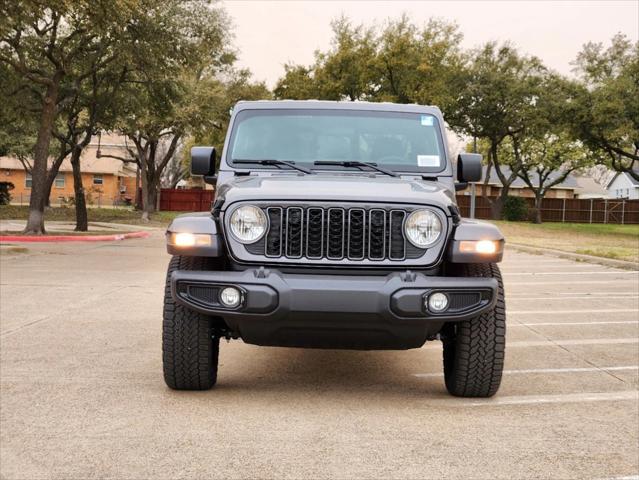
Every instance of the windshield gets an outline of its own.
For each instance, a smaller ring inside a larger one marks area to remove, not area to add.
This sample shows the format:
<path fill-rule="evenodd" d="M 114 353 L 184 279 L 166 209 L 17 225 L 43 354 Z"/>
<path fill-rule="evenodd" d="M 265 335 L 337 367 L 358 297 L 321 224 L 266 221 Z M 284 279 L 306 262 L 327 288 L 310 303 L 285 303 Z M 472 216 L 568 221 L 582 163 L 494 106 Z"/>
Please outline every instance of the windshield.
<path fill-rule="evenodd" d="M 370 111 L 332 110 L 275 109 L 271 110 L 244 110 L 238 113 L 235 119 L 227 160 L 231 166 L 234 160 L 279 160 L 293 162 L 298 165 L 317 170 L 328 169 L 347 169 L 343 166 L 314 166 L 315 161 L 348 161 L 371 162 L 390 170 L 412 172 L 441 172 L 445 166 L 445 157 L 437 117 L 425 114 Z M 278 168 L 273 166 L 259 168 Z"/>

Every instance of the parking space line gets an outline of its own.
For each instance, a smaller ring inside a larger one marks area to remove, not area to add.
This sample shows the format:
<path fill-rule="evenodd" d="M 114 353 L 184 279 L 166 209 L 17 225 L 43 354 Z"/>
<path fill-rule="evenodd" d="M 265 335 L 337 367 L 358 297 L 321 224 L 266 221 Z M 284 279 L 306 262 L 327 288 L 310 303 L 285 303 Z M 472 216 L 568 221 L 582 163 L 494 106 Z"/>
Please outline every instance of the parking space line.
<path fill-rule="evenodd" d="M 453 402 L 446 402 L 452 406 L 472 407 L 487 406 L 520 405 L 560 403 L 577 403 L 607 401 L 635 401 L 639 400 L 639 392 L 634 389 L 629 391 L 586 393 L 566 394 L 544 395 L 532 395 L 510 396 L 498 397 L 491 399 L 473 401 Z"/>
<path fill-rule="evenodd" d="M 628 285 L 628 279 L 612 279 L 610 280 L 586 280 L 582 281 L 576 280 L 571 280 L 569 285 L 593 285 L 606 284 L 604 285 L 613 284 L 620 284 Z M 565 286 L 567 281 L 556 281 L 552 282 L 543 280 L 545 281 L 533 282 L 511 282 L 509 281 L 505 282 L 507 286 L 529 286 L 533 285 L 541 286 L 556 285 L 560 285 Z"/>
<path fill-rule="evenodd" d="M 606 338 L 602 339 L 578 339 L 556 340 L 550 339 L 538 341 L 522 341 L 506 342 L 506 348 L 546 347 L 581 345 L 603 345 L 626 344 L 635 344 L 639 343 L 639 338 Z M 441 348 L 441 342 L 429 342 L 421 348 L 428 349 L 434 349 Z"/>
<path fill-rule="evenodd" d="M 516 327 L 545 326 L 555 326 L 578 325 L 592 325 L 615 324 L 639 324 L 639 321 L 635 320 L 629 321 L 604 321 L 582 322 L 550 322 L 528 323 L 516 323 L 507 325 L 509 328 Z"/>
<path fill-rule="evenodd" d="M 629 271 L 617 270 L 613 271 L 605 270 L 598 271 L 568 271 L 550 272 L 546 271 L 538 272 L 511 272 L 506 274 L 505 276 L 537 276 L 560 275 L 628 275 L 634 275 L 639 274 L 639 271 Z"/>
<path fill-rule="evenodd" d="M 635 308 L 636 309 L 586 309 L 564 310 L 519 310 L 507 311 L 507 314 L 533 314 L 537 315 L 542 314 L 561 314 L 584 313 L 636 313 L 639 311 Z"/>
<path fill-rule="evenodd" d="M 600 299 L 617 298 L 639 298 L 639 294 L 632 293 L 614 292 L 609 293 L 603 292 L 594 293 L 588 292 L 544 292 L 542 293 L 550 296 L 539 299 L 559 299 L 582 298 L 596 298 Z M 507 298 L 515 297 L 518 299 L 526 299 L 531 298 L 529 292 L 518 292 L 514 293 L 508 293 Z"/>
<path fill-rule="evenodd" d="M 546 346 L 560 346 L 583 345 L 594 345 L 617 344 L 634 344 L 639 343 L 639 338 L 610 338 L 608 339 L 579 339 L 532 341 L 518 341 L 506 343 L 507 348 Z"/>
<path fill-rule="evenodd" d="M 522 374 L 534 374 L 541 373 L 545 374 L 552 373 L 579 373 L 600 372 L 605 373 L 608 371 L 616 371 L 639 370 L 639 366 L 636 365 L 632 366 L 597 367 L 554 368 L 536 369 L 526 369 L 504 370 L 503 374 L 507 375 Z M 412 374 L 413 376 L 421 378 L 443 377 L 442 371 L 437 373 L 422 373 Z"/>
<path fill-rule="evenodd" d="M 571 299 L 580 300 L 586 300 L 590 299 L 595 300 L 626 299 L 634 300 L 639 299 L 638 295 L 604 296 L 586 295 L 564 296 L 559 297 L 559 296 L 531 297 L 525 294 L 518 295 L 514 294 L 507 295 L 507 300 L 573 300 Z"/>

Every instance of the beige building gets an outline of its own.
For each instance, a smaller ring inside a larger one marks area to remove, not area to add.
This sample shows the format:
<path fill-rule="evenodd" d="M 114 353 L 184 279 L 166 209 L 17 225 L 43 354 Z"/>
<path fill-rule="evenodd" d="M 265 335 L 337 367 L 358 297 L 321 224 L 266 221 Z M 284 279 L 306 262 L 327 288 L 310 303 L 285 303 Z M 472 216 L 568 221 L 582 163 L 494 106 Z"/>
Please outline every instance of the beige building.
<path fill-rule="evenodd" d="M 104 155 L 113 155 L 128 158 L 127 145 L 123 136 L 110 134 L 102 134 L 94 137 L 91 143 L 84 149 L 81 159 L 82 180 L 88 205 L 105 206 L 126 204 L 135 202 L 136 165 L 132 163 L 125 163 L 116 159 L 104 157 Z M 31 175 L 25 171 L 23 164 L 16 158 L 8 157 L 0 157 L 0 181 L 11 182 L 15 187 L 10 193 L 14 204 L 25 204 L 29 202 L 32 182 Z M 66 158 L 63 162 L 51 188 L 50 203 L 55 205 L 62 204 L 72 201 L 74 196 L 73 174 L 70 159 Z M 98 157 L 98 149 L 102 155 Z"/>

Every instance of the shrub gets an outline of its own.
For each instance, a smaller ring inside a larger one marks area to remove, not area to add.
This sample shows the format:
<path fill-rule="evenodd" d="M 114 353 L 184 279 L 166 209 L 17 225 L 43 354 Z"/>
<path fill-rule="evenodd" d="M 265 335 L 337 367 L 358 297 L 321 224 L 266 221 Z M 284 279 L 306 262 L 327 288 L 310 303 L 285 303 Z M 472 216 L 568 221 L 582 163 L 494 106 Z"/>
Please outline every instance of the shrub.
<path fill-rule="evenodd" d="M 527 220 L 528 216 L 528 205 L 525 199 L 520 197 L 508 196 L 505 201 L 503 207 L 502 214 L 504 219 L 510 221 L 523 221 Z"/>
<path fill-rule="evenodd" d="M 9 192 L 15 188 L 14 184 L 11 182 L 2 181 L 0 184 L 0 205 L 8 205 L 12 198 Z"/>

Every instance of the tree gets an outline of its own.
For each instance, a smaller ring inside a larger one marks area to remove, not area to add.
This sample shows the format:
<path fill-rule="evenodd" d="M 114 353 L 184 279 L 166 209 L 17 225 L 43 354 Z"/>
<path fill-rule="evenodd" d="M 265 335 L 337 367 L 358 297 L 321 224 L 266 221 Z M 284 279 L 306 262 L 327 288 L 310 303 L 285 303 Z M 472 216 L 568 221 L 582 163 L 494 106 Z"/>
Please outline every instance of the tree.
<path fill-rule="evenodd" d="M 0 88 L 4 94 L 0 103 L 0 156 L 13 156 L 22 161 L 31 159 L 36 138 L 38 105 L 41 94 L 39 90 L 33 88 L 26 82 L 7 64 L 0 62 Z"/>
<path fill-rule="evenodd" d="M 589 166 L 592 158 L 589 151 L 578 141 L 572 138 L 565 132 L 555 133 L 547 132 L 538 136 L 528 136 L 520 140 L 516 137 L 509 139 L 504 147 L 512 149 L 512 155 L 516 157 L 521 165 L 518 175 L 534 193 L 535 203 L 535 212 L 534 223 L 542 223 L 541 212 L 542 200 L 550 189 L 556 185 L 561 184 L 573 171 Z"/>
<path fill-rule="evenodd" d="M 113 110 L 116 93 L 126 80 L 129 67 L 113 61 L 111 67 L 99 72 L 94 72 L 91 76 L 80 83 L 70 100 L 61 111 L 59 125 L 54 128 L 54 135 L 62 144 L 66 145 L 70 154 L 70 161 L 72 166 L 74 190 L 74 201 L 76 217 L 76 231 L 88 231 L 88 217 L 84 187 L 82 182 L 81 163 L 81 157 L 84 149 L 91 141 L 94 135 L 98 133 L 99 122 L 108 123 Z"/>
<path fill-rule="evenodd" d="M 536 104 L 542 92 L 542 86 L 546 70 L 537 58 L 520 55 L 512 46 L 505 44 L 488 43 L 471 54 L 471 59 L 465 69 L 461 72 L 458 81 L 463 87 L 458 90 L 458 95 L 445 113 L 448 122 L 455 132 L 487 141 L 488 145 L 487 156 L 488 171 L 485 182 L 490 178 L 490 169 L 494 168 L 502 186 L 499 196 L 495 200 L 490 200 L 493 218 L 501 218 L 502 206 L 509 192 L 509 187 L 517 178 L 521 166 L 516 156 L 510 156 L 505 159 L 500 159 L 500 147 L 507 138 L 523 134 L 537 116 Z M 508 173 L 503 167 L 510 167 Z"/>
<path fill-rule="evenodd" d="M 332 22 L 333 37 L 332 42 L 332 48 L 326 52 L 315 52 L 316 60 L 314 68 L 314 83 L 321 99 L 332 100 L 347 100 L 352 101 L 369 99 L 374 94 L 376 81 L 375 74 L 375 68 L 376 54 L 374 33 L 372 29 L 366 29 L 361 25 L 355 26 L 345 17 L 341 17 Z"/>
<path fill-rule="evenodd" d="M 216 161 L 218 169 L 221 159 L 221 155 L 233 108 L 238 101 L 245 100 L 254 100 L 271 99 L 273 95 L 263 82 L 252 82 L 250 71 L 245 69 L 233 70 L 228 74 L 227 79 L 216 81 L 216 87 L 212 89 L 211 96 L 206 100 L 214 109 L 208 114 L 207 121 L 199 124 L 199 128 L 190 130 L 180 157 L 177 162 L 184 173 L 184 179 L 190 175 L 190 148 L 195 145 L 214 145 L 218 154 Z"/>
<path fill-rule="evenodd" d="M 451 102 L 453 90 L 451 85 L 463 60 L 460 44 L 462 37 L 456 25 L 438 20 L 431 20 L 422 28 L 415 26 L 405 14 L 398 21 L 391 21 L 382 27 L 366 27 L 362 25 L 354 25 L 345 17 L 341 17 L 332 22 L 333 35 L 331 48 L 324 52 L 316 50 L 314 64 L 310 66 L 286 65 L 284 75 L 278 82 L 274 92 L 276 98 L 303 99 L 389 101 L 401 103 L 414 103 L 437 104 L 444 108 Z"/>
<path fill-rule="evenodd" d="M 378 70 L 376 81 L 379 85 L 376 97 L 378 101 L 390 101 L 400 103 L 415 103 L 439 105 L 445 112 L 454 92 L 451 86 L 457 71 L 463 66 L 463 58 L 460 47 L 462 36 L 455 24 L 440 20 L 430 19 L 422 29 L 411 23 L 407 15 L 403 15 L 399 20 L 389 22 L 380 33 L 378 41 L 379 46 L 376 65 Z"/>
<path fill-rule="evenodd" d="M 275 97 L 279 99 L 299 100 L 314 99 L 321 99 L 313 73 L 313 67 L 307 67 L 299 65 L 289 64 L 284 65 L 285 73 L 277 82 L 273 92 Z"/>
<path fill-rule="evenodd" d="M 60 106 L 79 82 L 108 65 L 117 55 L 117 44 L 129 38 L 129 34 L 135 31 L 135 25 L 130 20 L 136 7 L 141 7 L 138 2 L 120 0 L 112 1 L 101 0 L 72 2 L 61 0 L 44 3 L 34 0 L 27 0 L 19 2 L 3 2 L 0 12 L 0 62 L 10 67 L 32 90 L 40 93 L 36 140 L 33 150 L 32 187 L 26 233 L 44 234 L 44 208 L 48 199 L 47 177 L 56 177 L 55 163 L 52 170 L 47 173 L 47 164 L 53 128 L 58 115 Z M 92 66 L 90 70 L 81 69 L 80 64 Z"/>
<path fill-rule="evenodd" d="M 603 151 L 606 163 L 616 171 L 625 172 L 639 181 L 639 121 L 639 41 L 634 44 L 624 35 L 618 34 L 612 40 L 610 46 L 606 48 L 600 43 L 589 43 L 585 45 L 575 61 L 576 70 L 582 81 L 581 85 L 576 85 L 573 105 L 571 106 L 573 121 L 573 130 L 591 149 Z"/>
<path fill-rule="evenodd" d="M 131 78 L 120 92 L 118 104 L 121 112 L 111 127 L 127 137 L 132 143 L 127 156 L 104 155 L 139 165 L 141 175 L 143 206 L 143 219 L 148 220 L 151 213 L 155 212 L 160 184 L 165 168 L 174 157 L 180 144 L 189 133 L 199 131 L 214 121 L 220 87 L 217 77 L 229 72 L 235 57 L 229 46 L 229 26 L 227 17 L 222 9 L 212 7 L 205 1 L 180 2 L 175 0 L 170 9 L 162 8 L 153 14 L 154 22 L 162 26 L 161 34 L 168 44 L 163 46 L 153 43 L 144 54 L 133 56 Z M 157 69 L 154 53 L 163 55 L 170 60 Z"/>

